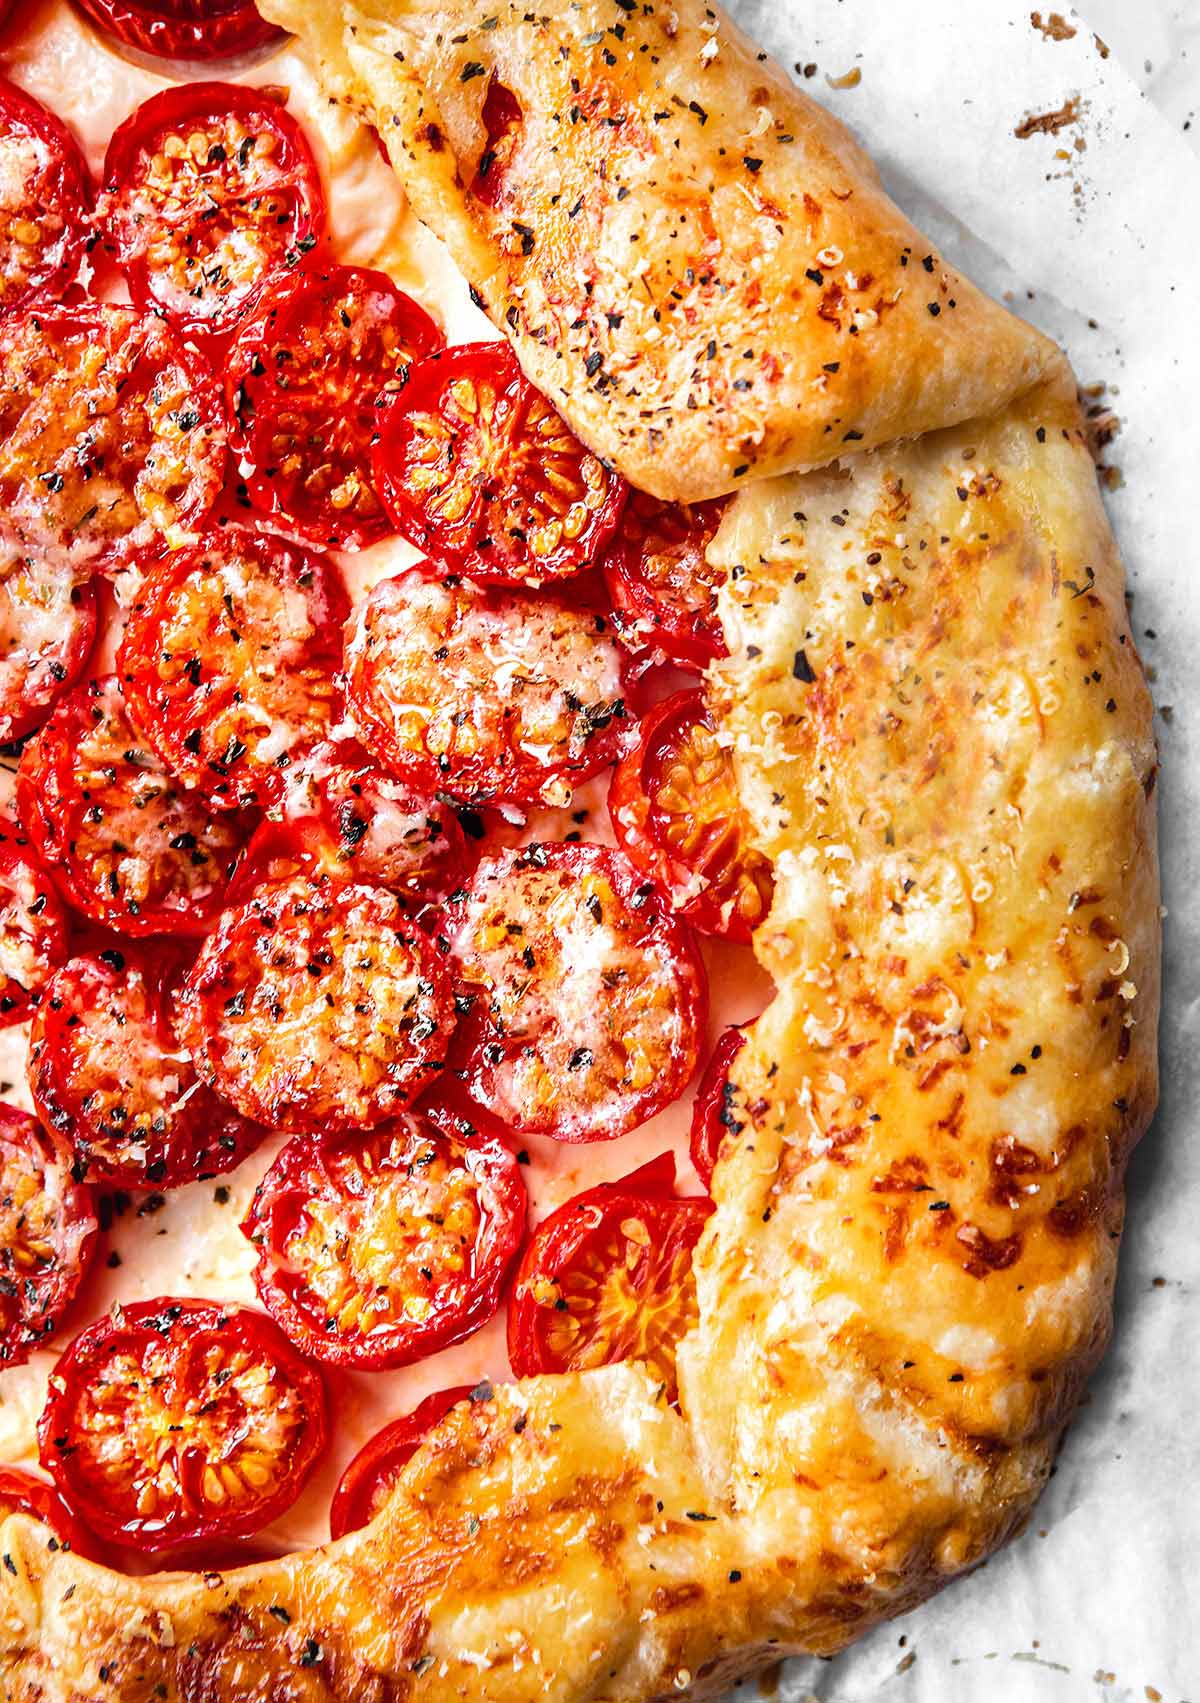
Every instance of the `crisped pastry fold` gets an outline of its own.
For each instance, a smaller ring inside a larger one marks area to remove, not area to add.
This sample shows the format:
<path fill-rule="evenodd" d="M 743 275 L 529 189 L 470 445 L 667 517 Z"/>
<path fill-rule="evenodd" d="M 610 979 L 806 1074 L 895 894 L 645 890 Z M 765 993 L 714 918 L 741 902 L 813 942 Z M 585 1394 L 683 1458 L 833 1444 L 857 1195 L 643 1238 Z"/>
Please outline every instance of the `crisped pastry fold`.
<path fill-rule="evenodd" d="M 805 468 L 994 410 L 1035 381 L 1054 359 L 1051 344 L 978 291 L 913 227 L 884 193 L 872 164 L 844 126 L 801 92 L 714 8 L 696 0 L 634 5 L 631 0 L 550 0 L 534 9 L 501 0 L 354 0 L 265 0 L 265 13 L 301 34 L 320 56 L 327 84 L 378 129 L 417 215 L 444 241 L 491 318 L 511 340 L 523 366 L 587 444 L 640 488 L 667 499 L 696 500 L 738 488 L 749 478 Z"/>

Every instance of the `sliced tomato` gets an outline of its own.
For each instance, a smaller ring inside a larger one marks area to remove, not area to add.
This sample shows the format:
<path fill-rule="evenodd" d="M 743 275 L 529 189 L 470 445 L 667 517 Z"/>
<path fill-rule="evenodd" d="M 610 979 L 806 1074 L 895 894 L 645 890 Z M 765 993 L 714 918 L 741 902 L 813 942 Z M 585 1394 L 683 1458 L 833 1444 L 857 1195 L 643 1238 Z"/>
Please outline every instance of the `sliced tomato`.
<path fill-rule="evenodd" d="M 97 628 L 97 601 L 93 582 L 55 553 L 29 554 L 0 545 L 0 743 L 18 740 L 46 719 L 53 705 L 82 673 L 93 647 Z"/>
<path fill-rule="evenodd" d="M 200 1081 L 175 1029 L 171 1002 L 181 966 L 159 947 L 152 955 L 126 945 L 68 961 L 51 980 L 34 1021 L 29 1052 L 30 1088 L 43 1119 L 75 1147 L 77 1173 L 91 1182 L 132 1187 L 168 1188 L 232 1169 L 265 1133 L 225 1105 Z"/>
<path fill-rule="evenodd" d="M 738 1131 L 742 1125 L 732 1114 L 730 1071 L 746 1040 L 743 1026 L 731 1026 L 722 1033 L 703 1072 L 693 1105 L 690 1133 L 690 1155 L 697 1173 L 706 1188 L 710 1187 L 715 1166 L 725 1137 Z"/>
<path fill-rule="evenodd" d="M 609 796 L 609 814 L 619 843 L 636 866 L 666 887 L 681 915 L 703 932 L 747 943 L 769 910 L 774 887 L 770 861 L 749 843 L 749 824 L 737 790 L 731 758 L 720 742 L 700 690 L 681 692 L 663 701 L 642 720 L 640 743 L 622 759 L 615 772 Z"/>
<path fill-rule="evenodd" d="M 378 499 L 370 462 L 370 447 L 378 428 L 380 400 L 401 383 L 412 362 L 442 345 L 442 335 L 431 317 L 381 273 L 347 265 L 308 273 L 265 298 L 256 316 L 245 323 L 230 352 L 226 387 L 235 427 L 235 445 L 245 466 L 245 500 L 260 512 L 280 519 L 291 530 L 322 546 L 358 549 L 385 536 L 393 529 Z"/>
<path fill-rule="evenodd" d="M 15 1513 L 27 1514 L 48 1527 L 53 1534 L 53 1542 L 59 1547 L 92 1559 L 98 1558 L 93 1536 L 50 1482 L 18 1467 L 0 1465 L 0 1521 Z"/>
<path fill-rule="evenodd" d="M 680 667 L 701 669 L 727 653 L 717 610 L 716 592 L 725 575 L 707 562 L 706 550 L 717 530 L 728 499 L 723 498 L 691 505 L 666 503 L 637 491 L 631 493 L 619 529 L 602 563 L 619 630 L 633 648 L 648 648 Z"/>
<path fill-rule="evenodd" d="M 248 816 L 212 812 L 203 796 L 180 785 L 141 740 L 129 721 L 116 678 L 111 676 L 82 683 L 65 698 L 23 752 L 17 776 L 16 804 L 24 829 L 67 903 L 88 919 L 137 936 L 204 933 L 221 908 L 225 888 L 253 824 Z"/>
<path fill-rule="evenodd" d="M 371 1369 L 406 1366 L 471 1335 L 493 1316 L 524 1229 L 527 1199 L 516 1160 L 501 1140 L 480 1133 L 466 1140 L 446 1117 L 417 1110 L 350 1142 L 316 1144 L 297 1136 L 283 1148 L 260 1185 L 241 1229 L 260 1250 L 254 1281 L 263 1304 L 299 1349 L 326 1364 Z"/>
<path fill-rule="evenodd" d="M 227 334 L 265 290 L 295 267 L 325 233 L 326 212 L 319 171 L 303 130 L 272 91 L 219 82 L 197 82 L 170 86 L 141 105 L 114 133 L 106 154 L 99 217 L 105 239 L 126 279 L 135 305 L 161 311 L 182 334 Z"/>
<path fill-rule="evenodd" d="M 238 892 L 300 873 L 387 887 L 417 904 L 450 891 L 465 873 L 467 857 L 464 835 L 452 806 L 416 792 L 386 774 L 352 741 L 340 741 L 315 748 L 290 774 L 279 805 L 255 833 L 238 878 Z"/>
<path fill-rule="evenodd" d="M 101 29 L 126 46 L 151 55 L 175 60 L 196 61 L 227 58 L 246 54 L 278 38 L 283 32 L 262 18 L 252 0 L 76 0 Z"/>
<path fill-rule="evenodd" d="M 40 1462 L 95 1533 L 148 1554 L 202 1539 L 227 1539 L 257 1532 L 293 1504 L 324 1447 L 327 1434 L 327 1403 L 321 1374 L 298 1354 L 270 1318 L 248 1308 L 164 1297 L 114 1309 L 75 1338 L 60 1357 L 51 1375 L 47 1401 L 39 1423 Z"/>
<path fill-rule="evenodd" d="M 446 930 L 456 982 L 456 1003 L 465 1017 L 455 1062 L 469 1096 L 514 1131 L 572 1142 L 612 1139 L 643 1123 L 681 1094 L 693 1071 L 705 1022 L 706 984 L 702 960 L 688 928 L 672 915 L 664 894 L 637 873 L 620 852 L 592 844 L 529 845 L 482 860 L 469 887 L 448 900 Z"/>
<path fill-rule="evenodd" d="M 74 1297 L 94 1254 L 98 1225 L 91 1194 L 74 1178 L 72 1153 L 68 1145 L 23 1110 L 0 1103 L 0 1364 L 19 1364 L 54 1332 Z"/>
<path fill-rule="evenodd" d="M 0 76 L 0 315 L 26 307 L 37 301 L 57 298 L 74 278 L 84 254 L 90 228 L 91 183 L 79 147 L 63 122 L 27 93 Z"/>
<path fill-rule="evenodd" d="M 39 548 L 57 550 L 74 562 L 111 566 L 128 551 L 156 543 L 169 527 L 196 527 L 213 503 L 221 486 L 226 457 L 226 431 L 218 386 L 202 355 L 178 342 L 161 319 L 113 304 L 88 302 L 75 307 L 17 314 L 0 324 L 0 537 L 31 552 Z"/>
<path fill-rule="evenodd" d="M 675 1346 L 697 1321 L 698 1312 L 691 1256 L 714 1203 L 705 1198 L 679 1198 L 674 1194 L 675 1158 L 667 1152 L 621 1181 L 601 1185 L 572 1198 L 543 1221 L 526 1248 L 509 1298 L 508 1342 L 511 1365 L 518 1376 L 578 1371 L 626 1360 L 642 1361 L 672 1402 L 676 1397 Z"/>
<path fill-rule="evenodd" d="M 397 527 L 414 545 L 471 578 L 509 585 L 535 585 L 573 575 L 594 564 L 616 528 L 626 496 L 625 482 L 582 445 L 540 391 L 525 378 L 508 343 L 498 342 L 455 346 L 417 365 L 385 414 L 373 460 L 380 496 Z"/>
<path fill-rule="evenodd" d="M 280 793 L 284 771 L 297 755 L 326 735 L 339 697 L 334 680 L 342 659 L 342 630 L 351 606 L 339 574 L 329 558 L 281 539 L 230 527 L 193 546 L 172 552 L 147 571 L 132 606 L 116 661 L 130 715 L 174 774 L 222 809 L 265 804 Z"/>
<path fill-rule="evenodd" d="M 471 1397 L 472 1387 L 464 1384 L 431 1394 L 408 1414 L 386 1425 L 367 1442 L 351 1460 L 338 1483 L 330 1506 L 330 1533 L 335 1540 L 369 1524 L 383 1508 L 403 1468 L 454 1405 Z"/>
<path fill-rule="evenodd" d="M 358 610 L 346 644 L 346 688 L 349 707 L 362 741 L 384 766 L 417 788 L 445 790 L 467 801 L 567 802 L 573 787 L 612 762 L 636 735 L 626 709 L 625 658 L 606 617 L 547 593 L 512 592 L 455 581 L 442 584 L 416 569 L 378 584 Z"/>
<path fill-rule="evenodd" d="M 0 817 L 0 1028 L 28 1020 L 56 966 L 66 959 L 69 923 L 50 878 L 30 854 L 29 844 L 10 820 Z"/>
<path fill-rule="evenodd" d="M 182 985 L 178 1027 L 202 1077 L 249 1118 L 289 1132 L 324 1134 L 373 1128 L 395 1114 L 440 1072 L 454 1016 L 447 974 L 435 948 L 417 928 L 400 900 L 386 889 L 302 878 L 266 887 L 223 915 Z"/>

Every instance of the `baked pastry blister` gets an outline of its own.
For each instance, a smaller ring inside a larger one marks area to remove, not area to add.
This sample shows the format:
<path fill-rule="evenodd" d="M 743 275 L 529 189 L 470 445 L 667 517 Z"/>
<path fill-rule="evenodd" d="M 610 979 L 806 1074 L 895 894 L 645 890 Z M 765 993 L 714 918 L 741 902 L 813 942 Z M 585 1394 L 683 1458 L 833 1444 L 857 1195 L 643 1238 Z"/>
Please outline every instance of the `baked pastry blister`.
<path fill-rule="evenodd" d="M 440 237 L 534 382 L 605 470 L 658 500 L 698 503 L 734 492 L 705 544 L 723 637 L 702 684 L 710 737 L 731 761 L 750 850 L 770 866 L 769 910 L 754 916 L 753 947 L 777 992 L 727 1064 L 709 1216 L 694 1245 L 695 1321 L 673 1351 L 676 1391 L 651 1359 L 480 1386 L 436 1423 L 371 1524 L 318 1551 L 239 1569 L 133 1578 L 97 1568 L 19 1514 L 4 1523 L 5 1663 L 12 1696 L 631 1698 L 719 1695 L 733 1680 L 788 1651 L 830 1652 L 983 1559 L 1027 1518 L 1074 1404 L 1108 1337 L 1127 1157 L 1154 1110 L 1159 927 L 1151 711 L 1069 369 L 1052 345 L 974 290 L 894 209 L 858 146 L 709 8 L 417 6 L 312 7 L 272 0 L 262 10 L 307 41 L 331 95 L 379 133 L 416 214 Z M 505 1116 L 528 1085 L 480 1059 L 472 1090 Z M 261 1072 L 246 1086 L 245 1036 L 237 1069 L 215 1079 L 243 1117 L 262 1118 Z M 394 702 L 380 706 L 395 763 L 425 762 Z M 185 1026 L 222 967 L 189 972 Z M 515 852 L 488 879 L 531 882 Z"/>

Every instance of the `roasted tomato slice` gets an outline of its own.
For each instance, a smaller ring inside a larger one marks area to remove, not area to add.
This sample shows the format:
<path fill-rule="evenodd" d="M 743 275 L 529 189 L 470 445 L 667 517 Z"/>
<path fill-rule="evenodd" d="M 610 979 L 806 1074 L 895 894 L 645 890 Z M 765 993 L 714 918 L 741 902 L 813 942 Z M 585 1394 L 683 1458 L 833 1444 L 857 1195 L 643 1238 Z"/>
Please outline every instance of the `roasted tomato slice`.
<path fill-rule="evenodd" d="M 631 492 L 620 526 L 602 565 L 621 635 L 635 648 L 650 648 L 680 667 L 701 669 L 727 652 L 717 611 L 716 591 L 724 575 L 706 562 L 706 550 L 719 525 L 727 498 L 692 505 L 665 503 L 639 492 Z"/>
<path fill-rule="evenodd" d="M 57 965 L 67 956 L 68 928 L 66 915 L 48 875 L 31 855 L 29 845 L 9 819 L 0 817 L 0 1028 L 27 1020 Z"/>
<path fill-rule="evenodd" d="M 125 945 L 68 961 L 48 984 L 31 1033 L 28 1075 L 35 1102 L 46 1123 L 74 1145 L 78 1172 L 90 1182 L 135 1187 L 167 1188 L 232 1169 L 262 1137 L 264 1130 L 239 1116 L 200 1082 L 175 1030 L 171 1003 L 180 967 L 159 946 L 152 955 Z"/>
<path fill-rule="evenodd" d="M 180 785 L 140 739 L 130 723 L 115 676 L 83 682 L 64 699 L 24 751 L 17 775 L 16 804 L 24 829 L 67 903 L 87 918 L 134 935 L 203 934 L 220 909 L 230 874 L 248 836 L 251 820 L 232 813 L 213 814 L 203 796 Z"/>
<path fill-rule="evenodd" d="M 98 218 L 137 306 L 159 310 L 184 334 L 228 333 L 268 286 L 286 274 L 318 241 L 325 228 L 325 202 L 317 165 L 300 125 L 272 93 L 235 84 L 200 82 L 172 86 L 146 101 L 114 133 L 106 154 Z"/>
<path fill-rule="evenodd" d="M 330 1533 L 335 1540 L 367 1525 L 380 1512 L 406 1463 L 456 1403 L 469 1399 L 472 1387 L 464 1384 L 431 1394 L 406 1415 L 386 1425 L 367 1442 L 351 1460 L 338 1483 L 330 1507 Z"/>
<path fill-rule="evenodd" d="M 573 1142 L 615 1138 L 640 1125 L 681 1094 L 694 1068 L 705 1022 L 706 988 L 704 968 L 690 930 L 672 914 L 664 895 L 635 871 L 621 853 L 594 844 L 532 845 L 482 860 L 468 889 L 449 896 L 446 925 L 456 983 L 456 1003 L 466 1019 L 455 1061 L 469 1096 L 515 1131 Z"/>
<path fill-rule="evenodd" d="M 732 1113 L 730 1073 L 733 1063 L 745 1044 L 746 1036 L 742 1026 L 731 1026 L 722 1033 L 702 1074 L 693 1105 L 690 1133 L 690 1155 L 697 1173 L 706 1188 L 711 1185 L 713 1173 L 725 1137 L 742 1126 Z"/>
<path fill-rule="evenodd" d="M 27 1514 L 49 1527 L 58 1546 L 95 1560 L 97 1554 L 94 1538 L 51 1483 L 20 1468 L 0 1465 L 0 1520 L 7 1519 L 14 1511 Z"/>
<path fill-rule="evenodd" d="M 306 275 L 267 297 L 233 344 L 227 374 L 228 397 L 235 425 L 235 446 L 250 470 L 245 474 L 245 501 L 316 544 L 359 549 L 393 530 L 377 496 L 370 461 L 370 446 L 378 428 L 380 399 L 399 385 L 412 362 L 440 346 L 443 337 L 432 319 L 383 274 L 348 265 Z"/>
<path fill-rule="evenodd" d="M 341 741 L 316 748 L 290 773 L 280 803 L 254 834 L 236 886 L 248 896 L 252 887 L 301 873 L 388 887 L 417 904 L 452 890 L 465 872 L 467 857 L 464 835 L 452 806 L 416 792 L 379 769 L 359 746 Z"/>
<path fill-rule="evenodd" d="M 512 592 L 459 582 L 439 583 L 417 569 L 377 584 L 358 610 L 345 646 L 347 702 L 361 739 L 384 766 L 419 789 L 448 791 L 465 800 L 567 803 L 573 787 L 612 762 L 636 735 L 625 705 L 625 658 L 606 617 L 549 594 Z"/>
<path fill-rule="evenodd" d="M 277 38 L 282 32 L 262 18 L 251 0 L 76 0 L 101 29 L 125 45 L 154 56 L 183 61 L 221 59 L 248 53 Z"/>
<path fill-rule="evenodd" d="M 297 1348 L 326 1364 L 371 1369 L 409 1365 L 472 1334 L 495 1313 L 526 1222 L 525 1190 L 515 1158 L 498 1138 L 480 1134 L 465 1139 L 447 1118 L 416 1110 L 351 1141 L 317 1144 L 298 1136 L 284 1147 L 260 1185 L 242 1229 L 260 1251 L 254 1278 L 260 1299 Z"/>
<path fill-rule="evenodd" d="M 130 716 L 177 778 L 203 792 L 218 808 L 265 804 L 280 792 L 283 772 L 297 754 L 324 737 L 333 718 L 349 600 L 336 568 L 327 558 L 277 538 L 230 527 L 199 544 L 169 553 L 141 580 L 116 660 Z"/>
<path fill-rule="evenodd" d="M 94 1253 L 98 1225 L 90 1191 L 80 1185 L 73 1173 L 73 1157 L 69 1146 L 24 1111 L 0 1103 L 0 1363 L 11 1365 L 24 1361 L 55 1329 L 73 1298 Z"/>
<path fill-rule="evenodd" d="M 28 94 L 0 76 L 0 314 L 8 313 L 37 301 L 59 296 L 76 275 L 89 234 L 91 187 L 80 149 L 62 122 Z"/>
<path fill-rule="evenodd" d="M 0 325 L 0 536 L 30 551 L 40 547 L 59 551 L 73 562 L 110 565 L 129 550 L 155 543 L 168 527 L 198 525 L 220 490 L 226 458 L 226 432 L 218 386 L 202 355 L 178 342 L 161 319 L 113 304 L 88 302 L 77 307 L 14 315 Z"/>
<path fill-rule="evenodd" d="M 54 703 L 80 676 L 92 651 L 97 627 L 97 602 L 93 582 L 56 553 L 28 553 L 0 544 L 0 742 L 16 741 L 46 719 Z"/>
<path fill-rule="evenodd" d="M 325 1445 L 327 1430 L 326 1396 L 320 1372 L 301 1357 L 267 1316 L 247 1308 L 197 1300 L 158 1298 L 115 1309 L 73 1339 L 51 1373 L 48 1398 L 39 1423 L 40 1459 L 60 1490 L 100 1537 L 149 1553 L 190 1542 L 246 1536 L 266 1526 L 294 1502 Z"/>
<path fill-rule="evenodd" d="M 454 1016 L 447 974 L 435 947 L 414 925 L 402 902 L 386 889 L 302 878 L 266 887 L 222 916 L 185 980 L 180 998 L 179 1029 L 201 1075 L 247 1117 L 290 1132 L 321 1134 L 369 1129 L 394 1115 L 441 1071 Z"/>
<path fill-rule="evenodd" d="M 600 1185 L 571 1199 L 544 1220 L 526 1248 L 509 1298 L 508 1343 L 511 1365 L 518 1376 L 582 1370 L 629 1359 L 644 1362 L 651 1377 L 661 1382 L 670 1401 L 675 1399 L 675 1345 L 698 1319 L 692 1252 L 713 1206 L 711 1200 L 674 1195 L 674 1158 L 668 1152 L 619 1182 Z"/>
<path fill-rule="evenodd" d="M 640 743 L 617 765 L 609 795 L 609 812 L 617 839 L 635 865 L 666 887 L 681 914 L 702 932 L 747 943 L 770 909 L 774 881 L 769 860 L 749 843 L 749 825 L 737 791 L 731 758 L 720 742 L 700 691 L 685 691 L 663 701 L 642 720 Z"/>
<path fill-rule="evenodd" d="M 547 399 L 524 376 L 507 342 L 455 346 L 418 365 L 386 412 L 374 454 L 378 490 L 398 529 L 416 546 L 468 576 L 509 585 L 534 585 L 576 574 L 596 560 L 617 525 L 626 494 L 624 482 L 576 439 Z"/>

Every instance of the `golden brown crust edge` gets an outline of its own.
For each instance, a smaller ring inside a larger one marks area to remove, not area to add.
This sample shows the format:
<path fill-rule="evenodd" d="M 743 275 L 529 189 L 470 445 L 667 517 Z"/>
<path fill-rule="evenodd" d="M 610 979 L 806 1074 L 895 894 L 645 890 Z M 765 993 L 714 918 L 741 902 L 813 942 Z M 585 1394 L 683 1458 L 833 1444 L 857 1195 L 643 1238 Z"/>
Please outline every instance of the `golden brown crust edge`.
<path fill-rule="evenodd" d="M 1066 369 L 999 416 L 744 493 L 717 541 L 731 576 L 722 598 L 733 654 L 712 683 L 761 843 L 777 864 L 777 903 L 756 947 L 781 986 L 737 1072 L 745 1129 L 714 1180 L 719 1208 L 698 1256 L 702 1323 L 681 1350 L 682 1417 L 664 1408 L 637 1367 L 514 1384 L 450 1415 L 373 1528 L 316 1553 L 224 1575 L 124 1579 L 47 1548 L 44 1530 L 14 1516 L 0 1533 L 0 1667 L 7 1699 L 489 1699 L 489 1703 L 716 1695 L 740 1673 L 789 1650 L 831 1651 L 985 1556 L 1023 1520 L 1046 1475 L 1059 1432 L 1108 1336 L 1125 1160 L 1154 1108 L 1159 931 L 1150 704 L 1125 617 L 1122 582 Z"/>
<path fill-rule="evenodd" d="M 307 0 L 267 0 L 264 11 L 305 37 L 331 87 L 379 130 L 417 216 L 439 235 L 531 378 L 553 399 L 579 436 L 642 490 L 680 501 L 737 489 L 746 478 L 823 465 L 834 458 L 995 410 L 1053 366 L 1053 345 L 978 291 L 923 238 L 882 191 L 874 167 L 845 127 L 802 93 L 715 8 L 696 0 L 633 5 L 630 0 L 552 0 L 535 8 L 491 0 L 363 0 L 315 8 Z M 490 151 L 481 110 L 493 79 L 517 98 L 523 118 L 481 181 L 478 168 Z"/>

